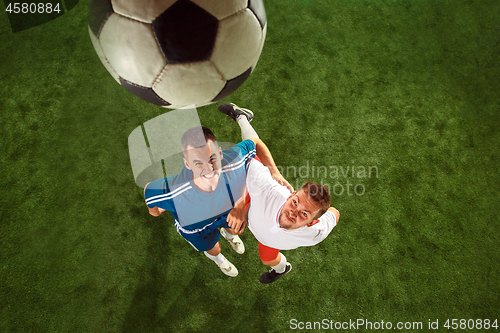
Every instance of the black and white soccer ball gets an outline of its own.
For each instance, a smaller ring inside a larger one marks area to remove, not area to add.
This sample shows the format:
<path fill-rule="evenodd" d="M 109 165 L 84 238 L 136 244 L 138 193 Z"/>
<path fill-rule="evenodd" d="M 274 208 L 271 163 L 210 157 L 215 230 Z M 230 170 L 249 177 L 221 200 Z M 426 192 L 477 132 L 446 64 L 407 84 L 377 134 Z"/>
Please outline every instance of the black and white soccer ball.
<path fill-rule="evenodd" d="M 203 106 L 220 100 L 230 95 L 248 78 L 255 67 L 262 51 L 266 33 L 267 22 L 264 6 L 262 0 L 89 0 L 89 33 L 95 49 L 101 61 L 112 76 L 126 89 L 145 100 L 154 104 L 170 108 L 177 108 L 189 105 Z"/>

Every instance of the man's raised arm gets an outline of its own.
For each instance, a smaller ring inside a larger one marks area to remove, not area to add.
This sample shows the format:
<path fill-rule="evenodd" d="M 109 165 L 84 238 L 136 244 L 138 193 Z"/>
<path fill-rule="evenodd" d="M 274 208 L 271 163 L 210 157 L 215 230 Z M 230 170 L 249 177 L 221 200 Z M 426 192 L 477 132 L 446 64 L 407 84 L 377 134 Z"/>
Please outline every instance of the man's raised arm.
<path fill-rule="evenodd" d="M 250 138 L 251 141 L 253 141 L 256 147 L 256 151 L 257 157 L 261 160 L 262 164 L 268 168 L 273 178 L 281 185 L 285 186 L 292 192 L 294 191 L 293 187 L 289 183 L 280 173 L 268 148 L 262 140 L 258 138 Z"/>

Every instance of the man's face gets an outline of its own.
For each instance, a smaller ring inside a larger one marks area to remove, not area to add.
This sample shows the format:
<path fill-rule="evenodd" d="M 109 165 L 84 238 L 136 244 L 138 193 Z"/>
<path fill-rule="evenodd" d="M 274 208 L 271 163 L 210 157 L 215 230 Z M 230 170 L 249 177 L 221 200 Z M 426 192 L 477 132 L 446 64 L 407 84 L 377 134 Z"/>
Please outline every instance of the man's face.
<path fill-rule="evenodd" d="M 287 200 L 283 207 L 279 216 L 279 224 L 281 228 L 291 230 L 299 228 L 305 225 L 311 226 L 319 222 L 319 219 L 313 219 L 315 215 L 320 208 L 302 189 L 297 192 L 294 192 Z"/>
<path fill-rule="evenodd" d="M 191 170 L 193 173 L 193 181 L 196 186 L 203 191 L 207 192 L 211 192 L 216 189 L 220 176 L 222 153 L 222 149 L 214 142 L 210 140 L 207 141 L 207 145 L 199 148 L 195 148 L 188 146 L 184 154 L 184 163 L 187 169 Z"/>

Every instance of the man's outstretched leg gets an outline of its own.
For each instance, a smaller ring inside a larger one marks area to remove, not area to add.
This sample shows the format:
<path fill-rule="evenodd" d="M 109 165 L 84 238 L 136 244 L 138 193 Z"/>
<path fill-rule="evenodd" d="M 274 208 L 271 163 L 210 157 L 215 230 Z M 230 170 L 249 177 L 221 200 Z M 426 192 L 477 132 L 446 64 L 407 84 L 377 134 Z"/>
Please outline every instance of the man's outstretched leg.
<path fill-rule="evenodd" d="M 252 121 L 254 115 L 252 111 L 247 109 L 241 108 L 236 105 L 232 103 L 223 103 L 218 106 L 219 111 L 227 115 L 236 121 L 240 127 L 243 141 L 248 139 L 255 138 L 259 138 L 259 137 L 253 128 L 250 124 L 250 121 Z"/>
<path fill-rule="evenodd" d="M 218 108 L 220 112 L 225 114 L 237 122 L 241 129 L 242 141 L 255 138 L 259 138 L 257 134 L 253 128 L 250 124 L 250 122 L 253 118 L 254 114 L 251 110 L 238 107 L 238 106 L 233 103 L 221 103 Z M 221 233 L 224 238 L 230 243 L 233 248 L 237 253 L 242 254 L 245 250 L 243 243 L 239 237 L 235 233 L 232 229 L 221 229 Z"/>

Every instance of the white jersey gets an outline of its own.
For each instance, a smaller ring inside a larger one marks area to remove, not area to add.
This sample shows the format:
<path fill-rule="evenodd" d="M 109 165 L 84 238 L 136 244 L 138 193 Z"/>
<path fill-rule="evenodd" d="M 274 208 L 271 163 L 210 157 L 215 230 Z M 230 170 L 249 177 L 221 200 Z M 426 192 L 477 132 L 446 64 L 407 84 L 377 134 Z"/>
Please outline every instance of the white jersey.
<path fill-rule="evenodd" d="M 336 225 L 336 217 L 332 212 L 328 211 L 319 218 L 319 222 L 310 227 L 306 225 L 297 229 L 291 230 L 287 230 L 279 227 L 278 217 L 287 199 L 291 194 L 289 190 L 275 181 L 268 170 L 269 169 L 253 158 L 250 162 L 246 180 L 247 187 L 251 200 L 250 206 L 248 212 L 248 226 L 250 230 L 259 242 L 266 246 L 281 250 L 289 250 L 304 246 L 312 246 L 317 244 L 324 240 Z"/>

